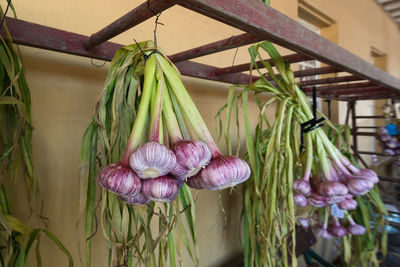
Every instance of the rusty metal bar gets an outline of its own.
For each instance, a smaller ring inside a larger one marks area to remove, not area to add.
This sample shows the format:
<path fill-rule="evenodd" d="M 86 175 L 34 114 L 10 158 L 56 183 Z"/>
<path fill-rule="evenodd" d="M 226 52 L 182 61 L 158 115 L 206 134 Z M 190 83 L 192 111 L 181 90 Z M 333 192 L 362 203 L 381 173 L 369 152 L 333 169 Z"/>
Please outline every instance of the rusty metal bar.
<path fill-rule="evenodd" d="M 374 136 L 378 135 L 377 133 L 373 132 L 356 132 L 352 133 L 353 135 L 360 136 Z"/>
<path fill-rule="evenodd" d="M 376 152 L 364 151 L 358 151 L 358 154 L 374 155 L 382 156 L 386 156 L 390 157 L 391 156 L 383 153 Z"/>
<path fill-rule="evenodd" d="M 228 74 L 224 75 L 216 75 L 215 73 L 219 68 L 203 64 L 190 61 L 186 61 L 182 62 L 179 62 L 175 64 L 183 75 L 199 78 L 229 83 L 234 84 L 248 84 L 250 81 L 250 75 L 241 73 Z M 252 77 L 252 81 L 258 80 L 258 77 Z"/>
<path fill-rule="evenodd" d="M 220 75 L 231 73 L 236 73 L 240 72 L 247 71 L 250 69 L 250 63 L 244 63 L 246 64 L 242 64 L 234 66 L 222 68 L 215 74 Z M 291 63 L 296 63 L 313 59 L 308 56 L 300 54 L 293 54 L 289 55 L 283 56 L 283 59 L 288 61 Z M 263 65 L 261 61 L 258 61 L 257 64 L 259 68 L 263 68 Z M 273 63 L 271 59 L 267 61 L 272 65 L 274 64 Z"/>
<path fill-rule="evenodd" d="M 371 82 L 361 82 L 357 83 L 350 83 L 334 85 L 322 86 L 316 86 L 317 92 L 320 92 L 332 90 L 344 90 L 354 88 L 361 88 L 375 86 L 377 85 Z M 312 87 L 314 86 L 303 86 L 302 88 L 304 92 L 311 91 L 312 91 Z"/>
<path fill-rule="evenodd" d="M 369 119 L 367 118 L 372 119 L 384 119 L 387 117 L 380 115 L 371 115 L 369 116 L 356 116 L 356 119 Z"/>
<path fill-rule="evenodd" d="M 99 45 L 114 37 L 135 26 L 143 22 L 152 17 L 156 14 L 161 12 L 175 5 L 177 1 L 171 0 L 148 0 L 107 26 L 95 33 L 91 35 L 89 40 L 84 43 L 85 49 L 90 50 Z"/>
<path fill-rule="evenodd" d="M 199 57 L 219 52 L 238 47 L 245 45 L 251 44 L 263 40 L 263 37 L 256 36 L 246 33 L 240 35 L 234 36 L 218 41 L 201 46 L 177 53 L 173 55 L 169 56 L 170 60 L 175 63 L 180 62 Z"/>
<path fill-rule="evenodd" d="M 299 53 L 310 55 L 327 64 L 333 66 L 361 77 L 375 82 L 379 84 L 396 90 L 400 90 L 400 80 L 381 70 L 328 40 L 311 31 L 293 20 L 258 0 L 233 0 L 229 1 L 225 0 L 180 0 L 178 4 L 202 14 L 252 34 L 262 37 L 284 47 L 288 48 Z"/>
<path fill-rule="evenodd" d="M 355 133 L 357 132 L 357 128 L 356 111 L 356 102 L 354 101 L 352 101 L 350 105 L 351 111 L 352 123 L 351 132 L 353 139 L 353 141 L 352 148 L 355 154 L 358 154 L 358 147 L 357 136 Z"/>
<path fill-rule="evenodd" d="M 302 86 L 314 85 L 321 84 L 328 84 L 335 83 L 346 82 L 363 80 L 365 79 L 352 75 L 348 76 L 335 77 L 322 79 L 321 79 L 306 81 L 301 82 Z"/>
<path fill-rule="evenodd" d="M 111 61 L 117 49 L 123 46 L 115 43 L 107 42 L 102 44 L 100 49 L 89 50 L 84 49 L 83 44 L 89 37 L 82 35 L 61 30 L 41 25 L 7 17 L 5 21 L 15 44 L 23 45 L 75 55 L 98 59 L 100 60 Z M 216 76 L 215 73 L 219 68 L 193 62 L 187 61 L 176 64 L 180 72 L 184 75 L 229 83 L 237 83 L 244 84 L 249 82 L 250 76 L 243 74 L 231 74 Z M 5 31 L 0 29 L 0 34 L 5 38 Z M 258 77 L 253 77 L 254 81 Z"/>
<path fill-rule="evenodd" d="M 371 100 L 384 99 L 388 99 L 393 98 L 400 99 L 400 94 L 390 93 L 392 94 L 375 95 L 371 95 L 365 94 L 348 96 L 344 97 L 323 97 L 325 98 L 333 100 L 343 101 L 347 101 L 366 100 Z"/>
<path fill-rule="evenodd" d="M 399 178 L 395 178 L 387 177 L 379 176 L 379 179 L 382 181 L 397 183 L 400 183 L 400 179 Z M 391 213 L 400 214 L 400 213 L 396 212 L 388 211 Z"/>
<path fill-rule="evenodd" d="M 329 74 L 333 73 L 342 72 L 336 68 L 328 66 L 326 67 L 322 67 L 318 68 L 295 71 L 294 74 L 295 77 L 302 77 L 318 75 L 325 74 Z"/>
<path fill-rule="evenodd" d="M 7 17 L 5 23 L 9 30 L 14 43 L 18 44 L 60 52 L 75 55 L 87 57 L 102 60 L 110 61 L 114 55 L 117 49 L 121 47 L 122 45 L 114 43 L 108 42 L 102 44 L 101 49 L 94 49 L 89 51 L 83 48 L 83 44 L 90 39 L 86 36 L 61 30 L 13 18 Z M 2 27 L 0 34 L 5 38 L 5 32 Z"/>
<path fill-rule="evenodd" d="M 374 87 L 357 88 L 345 90 L 334 90 L 325 92 L 321 94 L 322 98 L 325 94 L 329 95 L 338 96 L 344 96 L 352 94 L 362 94 L 387 93 L 394 93 L 398 92 L 396 90 L 388 89 L 384 87 L 380 86 L 372 86 Z"/>

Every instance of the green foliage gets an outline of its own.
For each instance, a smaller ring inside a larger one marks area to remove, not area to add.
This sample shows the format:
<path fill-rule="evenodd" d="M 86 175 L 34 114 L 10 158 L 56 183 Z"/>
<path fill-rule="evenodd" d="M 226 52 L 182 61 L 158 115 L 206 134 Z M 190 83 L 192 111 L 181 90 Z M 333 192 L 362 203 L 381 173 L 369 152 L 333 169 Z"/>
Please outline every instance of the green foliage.
<path fill-rule="evenodd" d="M 46 229 L 34 229 L 12 215 L 13 213 L 7 192 L 7 185 L 26 184 L 27 188 L 27 195 L 32 211 L 36 212 L 35 208 L 41 201 L 38 181 L 34 173 L 32 161 L 32 136 L 31 103 L 29 88 L 25 78 L 23 65 L 18 48 L 14 48 L 6 23 L 3 24 L 7 37 L 6 41 L 0 36 L 0 129 L 0 171 L 1 175 L 0 188 L 0 261 L 2 266 L 11 266 L 22 267 L 27 266 L 28 259 L 33 245 L 36 243 L 36 253 L 37 265 L 41 267 L 41 258 L 39 250 L 41 232 L 45 235 L 67 256 L 69 266 L 73 266 L 72 258 L 69 252 L 53 234 Z M 0 16 L 4 17 L 1 9 Z M 14 10 L 12 4 L 10 9 Z M 23 182 L 19 179 L 23 177 Z"/>

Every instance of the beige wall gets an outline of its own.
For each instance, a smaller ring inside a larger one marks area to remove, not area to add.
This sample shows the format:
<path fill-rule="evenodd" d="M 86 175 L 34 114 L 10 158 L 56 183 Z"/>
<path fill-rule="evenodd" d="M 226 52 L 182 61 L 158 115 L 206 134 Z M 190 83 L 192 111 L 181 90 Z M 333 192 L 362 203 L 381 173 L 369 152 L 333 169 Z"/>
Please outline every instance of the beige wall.
<path fill-rule="evenodd" d="M 45 215 L 50 218 L 50 228 L 64 243 L 72 253 L 78 264 L 74 235 L 76 220 L 78 216 L 78 168 L 80 140 L 91 115 L 105 79 L 107 66 L 97 68 L 92 65 L 89 59 L 30 48 L 21 48 L 25 60 L 27 78 L 32 94 L 34 137 L 34 163 L 45 201 Z M 395 26 L 372 0 L 335 1 L 316 0 L 308 1 L 338 22 L 337 38 L 339 45 L 368 60 L 371 45 L 388 54 L 388 71 L 400 78 L 400 35 Z M 93 0 L 79 1 L 44 0 L 38 1 L 17 0 L 13 2 L 20 18 L 26 20 L 86 35 L 96 31 L 144 1 L 117 0 L 113 1 L 97 1 Z M 240 206 L 240 193 L 233 192 L 231 197 L 224 191 L 221 198 L 228 213 L 226 221 L 220 209 L 219 193 L 215 192 L 199 192 L 197 202 L 197 212 L 201 266 L 211 266 L 239 249 L 238 232 Z M 159 44 L 168 55 L 183 50 L 238 34 L 240 31 L 179 7 L 175 7 L 162 14 L 160 20 L 166 25 L 159 27 L 158 36 Z M 217 125 L 214 116 L 219 108 L 225 101 L 229 85 L 189 78 L 183 79 L 214 135 Z M 152 38 L 153 20 L 149 20 L 112 40 L 124 44 L 132 43 L 134 38 L 139 41 Z M 44 266 L 66 266 L 63 256 L 43 239 Z M 231 50 L 215 55 L 201 58 L 196 61 L 223 67 L 231 65 L 235 51 Z M 272 5 L 292 18 L 297 18 L 297 0 L 274 0 Z M 94 266 L 105 266 L 105 254 L 103 239 L 100 231 L 95 238 L 94 253 Z M 246 49 L 242 48 L 238 52 L 236 63 L 249 62 Z M 21 204 L 17 206 L 23 219 L 25 212 Z"/>

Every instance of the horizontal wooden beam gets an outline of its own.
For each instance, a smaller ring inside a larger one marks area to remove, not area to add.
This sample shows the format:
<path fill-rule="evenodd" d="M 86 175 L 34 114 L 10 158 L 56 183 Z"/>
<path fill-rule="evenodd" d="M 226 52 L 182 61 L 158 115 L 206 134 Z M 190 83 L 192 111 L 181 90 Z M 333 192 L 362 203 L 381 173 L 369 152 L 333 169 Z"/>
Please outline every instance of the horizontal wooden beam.
<path fill-rule="evenodd" d="M 326 95 L 332 95 L 337 96 L 353 94 L 362 94 L 369 93 L 367 94 L 376 93 L 389 93 L 393 92 L 396 93 L 397 91 L 385 88 L 386 87 L 378 86 L 371 86 L 373 87 L 358 88 L 354 88 L 346 90 L 336 90 L 326 91 L 320 94 L 323 96 Z"/>
<path fill-rule="evenodd" d="M 197 12 L 252 34 L 258 36 L 299 53 L 309 55 L 329 65 L 348 72 L 363 78 L 377 83 L 377 84 L 397 90 L 400 90 L 400 80 L 392 76 L 346 50 L 306 28 L 278 11 L 258 0 L 180 0 L 178 4 Z"/>
<path fill-rule="evenodd" d="M 351 83 L 339 84 L 324 86 L 316 86 L 317 92 L 323 92 L 333 90 L 345 90 L 353 88 L 361 88 L 375 86 L 377 85 L 371 82 L 360 82 L 356 83 Z M 312 91 L 313 86 L 303 86 L 302 88 L 304 92 Z"/>
<path fill-rule="evenodd" d="M 251 44 L 263 40 L 261 37 L 253 35 L 246 33 L 240 35 L 234 36 L 218 41 L 214 42 L 194 48 L 174 54 L 169 57 L 172 62 L 180 62 L 199 57 L 219 52 L 238 47 L 245 45 Z"/>
<path fill-rule="evenodd" d="M 349 101 L 368 100 L 387 99 L 400 99 L 400 94 L 396 93 L 387 93 L 383 94 L 379 94 L 375 95 L 367 94 L 357 94 L 349 96 L 331 97 L 325 97 L 328 99 L 342 101 Z"/>
<path fill-rule="evenodd" d="M 236 73 L 240 72 L 247 71 L 250 69 L 250 63 L 245 63 L 243 64 L 237 65 L 229 67 L 222 68 L 215 74 L 220 75 L 231 73 Z M 283 59 L 291 63 L 296 63 L 313 59 L 308 56 L 300 54 L 292 54 L 284 56 L 283 55 Z M 259 68 L 263 68 L 264 66 L 261 61 L 258 61 L 257 64 Z M 272 59 L 268 59 L 268 61 L 272 66 L 273 64 Z"/>
<path fill-rule="evenodd" d="M 364 80 L 365 79 L 352 75 L 348 76 L 345 76 L 328 78 L 305 81 L 301 82 L 302 86 L 316 85 L 323 84 L 330 84 L 334 83 L 347 82 Z"/>
<path fill-rule="evenodd" d="M 114 37 L 139 24 L 161 12 L 175 5 L 176 1 L 172 0 L 148 0 L 115 21 L 97 32 L 91 35 L 89 40 L 84 43 L 85 48 L 89 50 L 105 42 Z"/>
<path fill-rule="evenodd" d="M 111 61 L 111 60 L 118 48 L 122 47 L 122 45 L 110 42 L 103 43 L 100 47 L 89 51 L 84 48 L 84 43 L 89 40 L 89 37 L 82 35 L 53 28 L 17 19 L 6 17 L 5 24 L 4 26 L 8 28 L 14 43 L 16 44 L 39 48 L 59 52 L 102 60 Z M 6 37 L 4 28 L 1 28 L 0 33 L 4 38 Z"/>
<path fill-rule="evenodd" d="M 183 75 L 199 78 L 216 81 L 228 83 L 233 84 L 248 84 L 250 81 L 250 75 L 241 73 L 237 73 L 221 75 L 216 75 L 216 72 L 219 68 L 203 64 L 190 61 L 185 61 L 183 62 L 179 62 L 175 64 Z M 258 80 L 258 77 L 253 77 L 252 81 Z"/>
<path fill-rule="evenodd" d="M 65 31 L 17 19 L 6 17 L 5 25 L 9 30 L 13 40 L 13 43 L 17 44 L 75 55 L 102 60 L 111 61 L 118 48 L 123 46 L 120 44 L 106 42 L 96 49 L 90 50 L 84 49 L 83 45 L 90 37 Z M 229 83 L 239 83 L 243 84 L 248 83 L 250 75 L 241 74 L 229 74 L 216 77 L 215 73 L 219 68 L 188 61 L 185 61 L 180 63 L 176 64 L 180 72 L 184 75 Z M 0 34 L 6 38 L 4 29 L 0 29 Z M 253 80 L 258 79 L 254 76 Z"/>

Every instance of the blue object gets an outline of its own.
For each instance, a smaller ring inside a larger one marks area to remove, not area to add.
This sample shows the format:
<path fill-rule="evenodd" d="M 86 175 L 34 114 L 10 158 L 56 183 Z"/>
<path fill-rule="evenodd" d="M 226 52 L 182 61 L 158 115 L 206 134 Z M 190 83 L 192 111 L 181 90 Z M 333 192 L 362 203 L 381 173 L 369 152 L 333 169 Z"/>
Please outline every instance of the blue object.
<path fill-rule="evenodd" d="M 389 135 L 398 135 L 398 130 L 397 125 L 393 124 L 389 124 L 384 127 L 387 129 Z"/>

